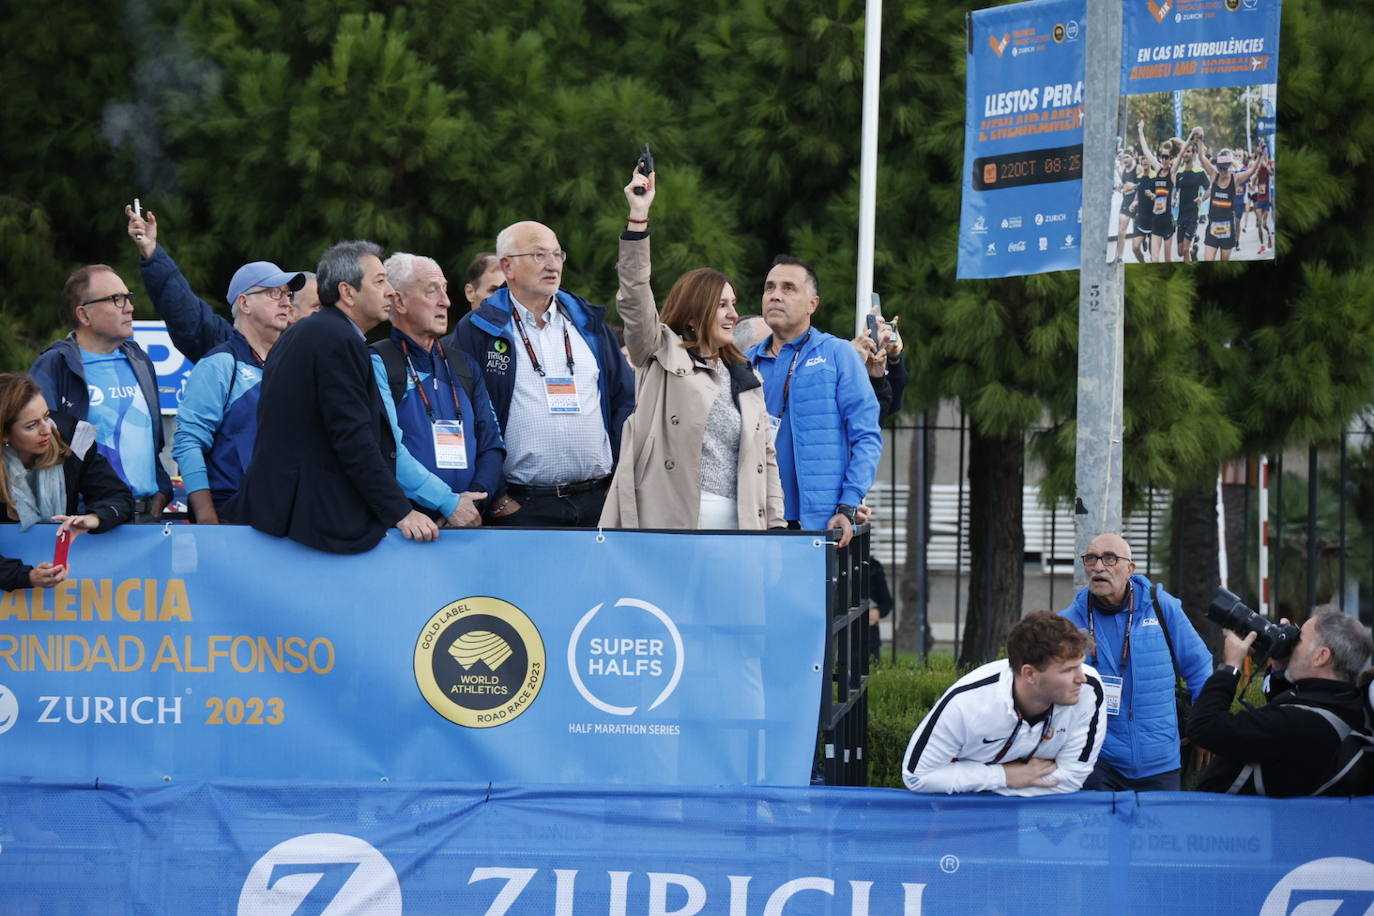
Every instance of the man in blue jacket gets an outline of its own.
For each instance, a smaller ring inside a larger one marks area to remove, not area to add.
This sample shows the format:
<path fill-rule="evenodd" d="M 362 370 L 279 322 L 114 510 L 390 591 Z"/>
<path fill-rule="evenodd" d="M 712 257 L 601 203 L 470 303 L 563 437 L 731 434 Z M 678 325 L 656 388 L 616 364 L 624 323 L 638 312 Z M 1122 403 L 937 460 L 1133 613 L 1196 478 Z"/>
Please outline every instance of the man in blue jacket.
<path fill-rule="evenodd" d="M 762 315 L 773 333 L 745 353 L 764 379 L 765 397 L 775 436 L 778 465 L 784 497 L 784 514 L 792 528 L 841 530 L 840 547 L 849 544 L 857 508 L 873 484 L 882 448 L 878 404 L 862 360 L 851 344 L 811 326 L 811 317 L 819 303 L 818 281 L 809 263 L 784 255 L 777 257 L 765 281 Z"/>
<path fill-rule="evenodd" d="M 491 524 L 513 526 L 596 527 L 618 455 L 622 428 L 634 407 L 634 378 L 604 317 L 604 309 L 559 288 L 566 256 L 553 229 L 530 220 L 508 226 L 497 236 L 497 256 L 507 284 L 462 318 L 444 346 L 464 350 L 480 366 L 505 443 L 504 492 L 492 495 L 486 515 Z"/>
<path fill-rule="evenodd" d="M 1144 575 L 1136 575 L 1129 544 L 1116 534 L 1104 533 L 1093 539 L 1082 559 L 1089 583 L 1060 614 L 1092 634 L 1096 644 L 1087 661 L 1099 671 L 1107 694 L 1108 730 L 1102 752 L 1084 788 L 1108 791 L 1180 790 L 1179 725 L 1176 712 L 1175 687 L 1178 674 L 1183 678 L 1194 701 L 1212 672 L 1212 657 L 1174 596 L 1153 585 Z"/>
<path fill-rule="evenodd" d="M 292 293 L 305 283 L 304 273 L 284 271 L 271 262 L 259 261 L 243 265 L 234 274 L 226 293 L 234 320 L 230 338 L 210 350 L 191 370 L 179 407 L 173 452 L 183 478 L 190 507 L 198 524 L 218 524 L 218 509 L 237 492 L 251 457 L 256 434 L 260 384 L 267 355 L 290 321 Z"/>
<path fill-rule="evenodd" d="M 440 266 L 430 258 L 397 251 L 383 263 L 396 294 L 390 316 L 392 329 L 389 338 L 373 344 L 371 358 L 385 409 L 398 428 L 397 481 L 416 507 L 451 527 L 474 527 L 481 524 L 480 503 L 501 488 L 505 449 L 480 369 L 463 350 L 445 348 L 439 338 L 447 332 L 450 306 L 447 281 Z"/>
<path fill-rule="evenodd" d="M 127 231 L 139 252 L 141 278 L 159 316 L 165 321 L 170 339 L 179 352 L 192 362 L 198 362 L 214 348 L 229 341 L 236 325 L 225 319 L 195 293 L 176 263 L 158 241 L 159 231 L 156 216 L 151 210 L 136 213 L 131 206 L 125 206 L 128 219 Z M 319 311 L 320 305 L 314 273 L 302 270 L 303 283 L 290 289 L 290 324 Z"/>
<path fill-rule="evenodd" d="M 100 264 L 81 267 L 67 279 L 62 297 L 74 331 L 52 345 L 37 358 L 29 373 L 42 389 L 49 408 L 95 425 L 99 450 L 129 487 L 135 498 L 135 520 L 156 521 L 171 498 L 171 481 L 159 458 L 164 442 L 156 377 L 150 356 L 133 340 L 134 297 L 122 280 L 109 266 Z"/>

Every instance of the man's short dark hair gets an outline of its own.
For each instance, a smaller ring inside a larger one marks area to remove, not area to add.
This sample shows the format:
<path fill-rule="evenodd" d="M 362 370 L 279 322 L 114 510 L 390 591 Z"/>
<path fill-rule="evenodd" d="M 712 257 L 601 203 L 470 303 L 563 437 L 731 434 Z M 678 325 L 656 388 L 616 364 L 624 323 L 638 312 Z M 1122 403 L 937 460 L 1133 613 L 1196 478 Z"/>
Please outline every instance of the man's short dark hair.
<path fill-rule="evenodd" d="M 1337 608 L 1327 606 L 1314 609 L 1314 626 L 1323 645 L 1331 651 L 1333 670 L 1340 680 L 1354 682 L 1358 673 L 1369 659 L 1372 650 L 1369 630 L 1356 618 L 1346 614 Z"/>
<path fill-rule="evenodd" d="M 785 254 L 779 254 L 774 259 L 770 268 L 778 266 L 799 266 L 805 271 L 807 279 L 811 287 L 811 294 L 819 298 L 819 285 L 816 273 L 812 266 L 807 262 L 799 258 Z"/>
<path fill-rule="evenodd" d="M 466 273 L 466 283 L 471 284 L 475 290 L 482 277 L 490 270 L 499 267 L 500 259 L 495 253 L 487 252 L 481 252 L 468 265 Z"/>
<path fill-rule="evenodd" d="M 374 243 L 366 240 L 352 240 L 338 243 L 328 249 L 322 256 L 316 269 L 318 293 L 321 304 L 325 306 L 336 306 L 339 300 L 338 283 L 346 283 L 355 289 L 361 288 L 364 272 L 361 263 L 363 257 L 370 255 L 382 259 L 382 249 Z"/>
<path fill-rule="evenodd" d="M 1019 673 L 1023 665 L 1028 664 L 1041 671 L 1056 659 L 1072 660 L 1086 655 L 1091 647 L 1091 636 L 1067 619 L 1051 612 L 1042 610 L 1027 614 L 1011 629 L 1007 644 L 1008 658 L 1014 673 Z"/>
<path fill-rule="evenodd" d="M 76 316 L 76 309 L 87 300 L 92 277 L 97 273 L 103 271 L 115 273 L 113 268 L 104 264 L 92 264 L 79 268 L 71 274 L 64 284 L 63 293 L 64 308 L 72 328 L 80 327 Z"/>

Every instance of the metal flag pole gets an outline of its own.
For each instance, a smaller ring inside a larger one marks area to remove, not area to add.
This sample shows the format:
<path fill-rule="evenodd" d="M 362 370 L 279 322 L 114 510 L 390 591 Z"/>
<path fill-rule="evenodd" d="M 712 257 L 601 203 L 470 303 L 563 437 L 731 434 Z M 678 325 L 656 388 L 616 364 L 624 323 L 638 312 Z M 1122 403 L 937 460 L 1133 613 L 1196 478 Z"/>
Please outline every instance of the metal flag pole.
<path fill-rule="evenodd" d="M 855 310 L 855 335 L 863 334 L 873 289 L 873 258 L 876 206 L 877 147 L 882 18 L 882 0 L 866 0 L 862 110 L 858 252 Z"/>
<path fill-rule="evenodd" d="M 1124 281 L 1122 265 L 1107 260 L 1116 130 L 1118 118 L 1123 16 L 1121 0 L 1088 0 L 1084 108 L 1082 224 L 1077 402 L 1075 534 L 1078 558 L 1082 556 L 1096 533 L 1120 531 L 1122 513 L 1123 365 Z M 1075 582 L 1079 587 L 1087 583 L 1081 561 L 1075 558 Z"/>

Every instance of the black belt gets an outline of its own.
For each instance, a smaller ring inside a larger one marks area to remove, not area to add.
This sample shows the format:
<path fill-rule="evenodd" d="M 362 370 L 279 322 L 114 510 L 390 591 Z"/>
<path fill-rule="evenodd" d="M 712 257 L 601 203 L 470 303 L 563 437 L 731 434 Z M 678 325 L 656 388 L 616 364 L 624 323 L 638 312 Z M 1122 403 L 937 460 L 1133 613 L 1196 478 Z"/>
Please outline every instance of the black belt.
<path fill-rule="evenodd" d="M 505 491 L 521 500 L 533 497 L 545 497 L 549 496 L 564 497 L 586 492 L 607 488 L 611 482 L 612 476 L 608 475 L 603 477 L 579 482 L 547 486 L 528 485 L 508 483 Z"/>

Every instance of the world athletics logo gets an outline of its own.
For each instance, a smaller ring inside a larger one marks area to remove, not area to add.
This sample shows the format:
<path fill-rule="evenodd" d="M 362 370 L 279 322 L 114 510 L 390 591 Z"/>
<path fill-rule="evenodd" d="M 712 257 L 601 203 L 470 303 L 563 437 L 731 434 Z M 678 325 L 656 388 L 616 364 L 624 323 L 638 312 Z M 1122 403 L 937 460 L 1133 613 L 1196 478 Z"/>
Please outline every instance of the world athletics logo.
<path fill-rule="evenodd" d="M 542 689 L 547 671 L 544 646 L 537 627 L 521 609 L 499 598 L 476 596 L 453 601 L 436 612 L 423 626 L 414 651 L 414 674 L 420 691 L 433 710 L 456 724 L 477 729 L 498 726 L 514 720 L 530 708 Z"/>

